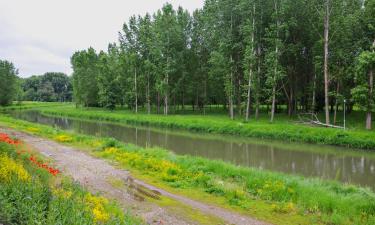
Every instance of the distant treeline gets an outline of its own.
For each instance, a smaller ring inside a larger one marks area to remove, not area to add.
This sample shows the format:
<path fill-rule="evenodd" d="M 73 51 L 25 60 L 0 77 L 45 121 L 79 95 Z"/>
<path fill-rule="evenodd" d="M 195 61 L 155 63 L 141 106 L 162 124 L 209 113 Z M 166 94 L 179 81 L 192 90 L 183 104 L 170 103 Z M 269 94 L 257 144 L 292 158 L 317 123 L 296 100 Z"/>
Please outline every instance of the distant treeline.
<path fill-rule="evenodd" d="M 61 102 L 67 102 L 72 101 L 72 82 L 70 77 L 63 73 L 50 72 L 37 76 L 35 75 L 28 78 L 22 78 L 18 77 L 18 72 L 13 63 L 5 60 L 0 60 L 0 106 L 9 105 L 14 101 L 31 101 L 54 102 L 58 101 Z"/>
<path fill-rule="evenodd" d="M 72 57 L 74 96 L 76 103 L 86 106 L 102 106 L 112 109 L 117 105 L 127 105 L 137 113 L 139 107 L 145 107 L 150 113 L 152 106 L 156 106 L 157 112 L 167 114 L 177 108 L 183 109 L 187 104 L 203 111 L 208 104 L 221 104 L 226 107 L 231 118 L 236 114 L 247 119 L 253 114 L 257 118 L 260 105 L 269 105 L 271 122 L 279 105 L 286 105 L 290 115 L 298 111 L 317 111 L 326 110 L 326 122 L 330 124 L 329 109 L 335 114 L 343 103 L 343 99 L 347 99 L 348 111 L 352 109 L 354 103 L 371 114 L 374 106 L 374 94 L 371 79 L 375 62 L 375 56 L 373 44 L 375 37 L 375 0 L 234 0 L 206 0 L 203 8 L 190 13 L 182 8 L 174 9 L 169 3 L 152 15 L 134 16 L 124 24 L 117 43 L 109 44 L 108 51 L 97 52 L 92 48 L 74 53 Z"/>
<path fill-rule="evenodd" d="M 36 76 L 36 75 L 26 78 L 21 79 L 21 86 L 23 93 L 22 99 L 28 101 L 59 102 L 68 102 L 72 101 L 72 87 L 71 78 L 66 75 L 67 74 L 61 73 L 49 72 L 42 75 Z"/>

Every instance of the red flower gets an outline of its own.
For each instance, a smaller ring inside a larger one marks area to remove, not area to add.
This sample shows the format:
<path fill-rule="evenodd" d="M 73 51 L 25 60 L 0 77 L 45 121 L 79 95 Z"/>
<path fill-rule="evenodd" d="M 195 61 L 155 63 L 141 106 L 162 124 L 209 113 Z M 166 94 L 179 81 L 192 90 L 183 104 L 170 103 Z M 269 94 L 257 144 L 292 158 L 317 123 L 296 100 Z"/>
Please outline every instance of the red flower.
<path fill-rule="evenodd" d="M 30 162 L 40 168 L 43 169 L 47 170 L 51 175 L 55 176 L 61 172 L 57 169 L 52 168 L 54 167 L 49 167 L 47 163 L 43 163 L 37 159 L 34 155 L 31 155 L 29 158 Z M 0 142 L 8 143 L 9 144 L 18 146 L 18 145 L 22 144 L 22 142 L 18 140 L 15 140 L 9 137 L 8 134 L 4 133 L 0 133 Z M 24 150 L 23 150 L 15 152 L 19 155 L 26 153 L 26 151 Z"/>
<path fill-rule="evenodd" d="M 4 133 L 0 133 L 0 142 L 3 142 L 14 145 L 18 145 L 22 143 L 18 140 L 13 139 L 8 136 L 8 134 Z"/>

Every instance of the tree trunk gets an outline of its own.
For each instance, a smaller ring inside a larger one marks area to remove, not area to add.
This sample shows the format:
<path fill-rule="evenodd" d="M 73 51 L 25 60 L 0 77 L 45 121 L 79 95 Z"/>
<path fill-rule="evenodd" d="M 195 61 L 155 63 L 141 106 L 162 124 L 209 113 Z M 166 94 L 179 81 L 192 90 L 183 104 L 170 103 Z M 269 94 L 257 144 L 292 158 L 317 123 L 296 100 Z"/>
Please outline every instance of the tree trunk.
<path fill-rule="evenodd" d="M 146 89 L 147 95 L 147 111 L 149 115 L 151 112 L 151 108 L 150 93 L 150 86 L 149 73 L 147 76 L 147 91 Z"/>
<path fill-rule="evenodd" d="M 168 72 L 166 75 L 165 82 L 166 86 L 166 90 L 163 91 L 165 91 L 164 102 L 164 115 L 168 115 L 168 96 L 169 92 L 168 94 L 169 77 Z"/>
<path fill-rule="evenodd" d="M 316 76 L 317 78 L 316 73 L 314 70 L 314 75 L 313 86 L 312 101 L 312 110 L 311 108 L 312 113 L 315 113 L 316 103 Z"/>
<path fill-rule="evenodd" d="M 251 100 L 251 87 L 253 68 L 253 62 L 250 62 L 249 69 L 248 84 L 247 97 L 246 116 L 246 121 L 250 120 L 249 119 L 250 110 Z M 254 58 L 254 46 L 255 20 L 255 4 L 253 4 L 253 9 L 252 22 L 252 26 L 251 45 L 251 53 Z"/>
<path fill-rule="evenodd" d="M 255 115 L 255 119 L 258 120 L 259 118 L 259 111 L 260 103 L 259 99 L 260 93 L 260 83 L 261 65 L 261 57 L 260 59 L 261 51 L 259 46 L 258 49 L 258 60 L 257 77 L 256 95 L 256 104 Z"/>
<path fill-rule="evenodd" d="M 326 124 L 330 124 L 329 107 L 329 99 L 328 94 L 329 88 L 328 59 L 328 54 L 329 48 L 328 50 L 329 40 L 329 16 L 330 18 L 329 11 L 329 0 L 325 0 L 325 9 L 324 28 L 324 84 L 325 104 L 325 116 Z"/>
<path fill-rule="evenodd" d="M 134 76 L 134 83 L 135 99 L 135 113 L 138 113 L 138 102 L 137 87 L 137 69 L 135 65 Z"/>
<path fill-rule="evenodd" d="M 229 115 L 232 120 L 234 119 L 234 113 L 233 100 L 232 96 L 229 96 Z"/>
<path fill-rule="evenodd" d="M 234 117 L 234 108 L 233 103 L 234 105 L 233 100 L 233 76 L 232 65 L 231 67 L 230 82 L 230 86 L 229 103 L 229 109 L 230 117 L 233 121 Z M 232 55 L 231 58 L 230 62 L 232 63 Z"/>
<path fill-rule="evenodd" d="M 275 110 L 276 98 L 276 89 L 277 73 L 278 57 L 278 53 L 279 49 L 278 48 L 278 44 L 276 40 L 275 42 L 275 57 L 274 74 L 273 80 L 272 97 L 271 115 L 271 117 L 270 122 L 272 123 L 274 119 Z M 278 38 L 279 34 L 278 27 L 279 29 L 279 20 L 277 17 L 276 26 L 276 38 Z M 275 7 L 276 15 L 278 14 L 277 11 L 277 4 L 275 0 Z"/>
<path fill-rule="evenodd" d="M 182 96 L 182 111 L 184 114 L 185 110 L 185 92 L 183 89 Z"/>
<path fill-rule="evenodd" d="M 237 88 L 236 87 L 235 85 L 234 89 L 235 88 L 234 90 L 236 91 L 236 89 L 237 89 L 237 91 L 234 95 L 235 97 L 236 95 L 237 105 L 236 107 L 238 115 L 241 116 L 242 116 L 242 104 L 241 87 L 242 87 L 241 78 L 237 76 L 236 79 L 238 81 L 237 84 L 238 85 Z"/>
<path fill-rule="evenodd" d="M 230 54 L 230 82 L 229 97 L 228 95 L 229 101 L 228 99 L 229 107 L 229 111 L 230 117 L 233 121 L 234 118 L 233 99 L 234 93 L 233 95 L 234 84 L 233 86 L 234 81 L 233 76 L 233 67 L 232 69 L 233 57 L 231 52 Z M 230 32 L 233 33 L 233 13 L 231 10 L 231 28 Z"/>
<path fill-rule="evenodd" d="M 164 97 L 164 115 L 168 115 L 168 94 L 166 93 Z"/>
<path fill-rule="evenodd" d="M 195 100 L 195 104 L 198 111 L 199 111 L 199 91 L 200 90 L 196 89 L 196 94 L 195 98 L 196 96 Z"/>
<path fill-rule="evenodd" d="M 369 72 L 369 78 L 368 85 L 369 83 L 368 100 L 367 115 L 366 124 L 366 128 L 367 130 L 371 130 L 372 126 L 372 106 L 373 100 L 372 102 L 373 96 L 373 70 L 372 68 Z"/>
<path fill-rule="evenodd" d="M 293 103 L 293 97 L 294 99 L 293 92 L 293 88 L 291 84 L 290 89 L 290 95 L 288 101 L 288 116 L 291 117 L 291 114 L 292 116 L 294 110 Z"/>
<path fill-rule="evenodd" d="M 234 108 L 233 104 L 234 106 L 233 99 L 233 73 L 231 68 L 230 81 L 230 89 L 229 94 L 228 98 L 229 96 L 229 102 L 228 100 L 229 106 L 229 115 L 232 120 L 234 119 Z M 232 63 L 232 58 L 231 61 Z"/>
<path fill-rule="evenodd" d="M 160 94 L 158 90 L 157 95 L 157 114 L 161 113 L 160 112 Z"/>
<path fill-rule="evenodd" d="M 172 106 L 173 110 L 173 113 L 176 113 L 176 94 L 173 94 L 173 108 Z"/>
<path fill-rule="evenodd" d="M 203 113 L 205 116 L 206 112 L 205 110 L 205 106 L 207 99 L 207 78 L 205 78 L 204 85 L 204 97 L 202 105 L 203 109 Z"/>
<path fill-rule="evenodd" d="M 334 125 L 336 125 L 337 119 L 338 103 L 338 102 L 339 86 L 340 88 L 339 83 L 340 82 L 337 82 L 336 93 L 335 105 L 334 110 Z"/>
<path fill-rule="evenodd" d="M 260 103 L 259 102 L 259 98 L 257 98 L 256 101 L 255 115 L 255 119 L 258 120 L 259 118 L 259 107 Z"/>
<path fill-rule="evenodd" d="M 270 122 L 273 122 L 274 118 L 275 111 L 276 91 L 276 85 L 273 85 L 272 94 L 272 98 L 271 113 L 271 117 Z"/>

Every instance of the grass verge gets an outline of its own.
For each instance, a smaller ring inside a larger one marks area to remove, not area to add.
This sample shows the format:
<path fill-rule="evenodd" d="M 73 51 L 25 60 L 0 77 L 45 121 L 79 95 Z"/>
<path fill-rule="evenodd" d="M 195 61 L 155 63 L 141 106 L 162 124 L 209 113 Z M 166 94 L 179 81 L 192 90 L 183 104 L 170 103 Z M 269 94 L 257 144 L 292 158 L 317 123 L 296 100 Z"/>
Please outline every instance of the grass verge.
<path fill-rule="evenodd" d="M 131 225 L 138 224 L 142 224 L 140 220 L 128 214 L 124 214 L 121 208 L 116 204 L 101 196 L 93 195 L 82 188 L 79 184 L 73 183 L 70 179 L 59 174 L 57 170 L 47 165 L 44 159 L 29 150 L 25 150 L 25 146 L 13 143 L 10 144 L 0 140 L 0 223 L 9 224 L 19 224 L 32 225 L 41 224 L 52 225 L 59 224 L 63 225 L 78 224 L 86 225 L 97 224 L 109 224 L 107 225 L 127 224 Z"/>
<path fill-rule="evenodd" d="M 220 161 L 215 161 L 197 157 L 185 156 L 178 156 L 163 149 L 146 149 L 127 144 L 121 143 L 113 139 L 101 138 L 70 133 L 41 125 L 18 120 L 4 116 L 0 116 L 0 124 L 40 136 L 56 140 L 63 143 L 87 149 L 91 149 L 90 154 L 112 161 L 120 167 L 131 170 L 136 176 L 143 178 L 175 193 L 182 193 L 190 197 L 222 206 L 254 217 L 263 220 L 278 224 L 375 224 L 375 195 L 371 190 L 349 185 L 345 185 L 337 182 L 312 179 L 272 172 L 263 171 L 255 169 L 239 167 Z"/>

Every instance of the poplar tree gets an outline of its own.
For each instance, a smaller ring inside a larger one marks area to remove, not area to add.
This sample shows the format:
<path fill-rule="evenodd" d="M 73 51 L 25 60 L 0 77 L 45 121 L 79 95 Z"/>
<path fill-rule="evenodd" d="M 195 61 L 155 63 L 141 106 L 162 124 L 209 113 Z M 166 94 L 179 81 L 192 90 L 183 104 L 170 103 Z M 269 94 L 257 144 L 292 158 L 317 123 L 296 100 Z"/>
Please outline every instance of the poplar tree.
<path fill-rule="evenodd" d="M 13 64 L 13 63 L 10 62 L 5 60 L 0 60 L 0 105 L 3 106 L 11 104 L 15 96 L 17 88 L 17 76 L 18 72 L 15 68 Z"/>

